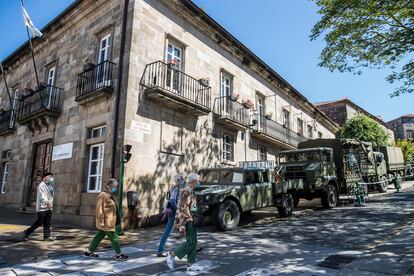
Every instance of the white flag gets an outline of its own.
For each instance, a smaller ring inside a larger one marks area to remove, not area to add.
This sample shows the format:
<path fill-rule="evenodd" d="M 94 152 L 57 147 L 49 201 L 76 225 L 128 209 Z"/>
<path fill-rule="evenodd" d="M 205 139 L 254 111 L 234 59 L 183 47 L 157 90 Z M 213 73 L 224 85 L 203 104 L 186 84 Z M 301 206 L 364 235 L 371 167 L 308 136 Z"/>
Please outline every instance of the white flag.
<path fill-rule="evenodd" d="M 27 26 L 31 34 L 31 37 L 41 37 L 43 34 L 35 27 L 28 14 L 24 7 L 22 5 L 22 11 L 25 25 Z"/>

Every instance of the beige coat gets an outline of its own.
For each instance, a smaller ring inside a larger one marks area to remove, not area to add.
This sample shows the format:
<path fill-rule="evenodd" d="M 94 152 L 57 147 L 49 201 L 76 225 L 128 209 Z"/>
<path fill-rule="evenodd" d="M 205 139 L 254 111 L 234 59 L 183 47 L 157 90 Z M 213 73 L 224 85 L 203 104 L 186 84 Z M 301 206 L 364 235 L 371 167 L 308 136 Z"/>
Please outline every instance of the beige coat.
<path fill-rule="evenodd" d="M 100 230 L 108 232 L 115 232 L 117 213 L 117 200 L 113 195 L 108 192 L 101 192 L 97 198 L 96 213 L 96 227 Z"/>

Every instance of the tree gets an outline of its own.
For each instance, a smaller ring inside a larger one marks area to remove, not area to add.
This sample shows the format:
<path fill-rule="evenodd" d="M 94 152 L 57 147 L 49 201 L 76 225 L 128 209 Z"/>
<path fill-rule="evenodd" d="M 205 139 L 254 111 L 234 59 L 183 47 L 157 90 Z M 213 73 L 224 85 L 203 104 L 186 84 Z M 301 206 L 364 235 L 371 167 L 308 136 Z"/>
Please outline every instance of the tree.
<path fill-rule="evenodd" d="M 386 78 L 389 83 L 397 82 L 399 86 L 390 96 L 397 96 L 403 93 L 414 93 L 414 0 L 314 0 L 320 8 L 318 12 L 323 17 L 314 25 L 310 37 L 312 41 L 325 33 L 326 46 L 321 53 L 319 66 L 328 68 L 332 71 L 349 72 L 360 74 L 362 67 L 375 68 L 390 68 L 394 71 Z"/>
<path fill-rule="evenodd" d="M 381 128 L 379 124 L 372 119 L 365 115 L 359 114 L 350 119 L 346 121 L 345 125 L 341 128 L 341 136 L 344 138 L 353 138 L 362 141 L 371 142 L 372 144 L 385 146 L 388 145 L 388 135 L 385 130 Z"/>
<path fill-rule="evenodd" d="M 413 142 L 406 140 L 398 140 L 395 145 L 401 148 L 403 152 L 404 160 L 406 163 L 411 161 L 413 159 L 414 153 L 414 147 Z"/>

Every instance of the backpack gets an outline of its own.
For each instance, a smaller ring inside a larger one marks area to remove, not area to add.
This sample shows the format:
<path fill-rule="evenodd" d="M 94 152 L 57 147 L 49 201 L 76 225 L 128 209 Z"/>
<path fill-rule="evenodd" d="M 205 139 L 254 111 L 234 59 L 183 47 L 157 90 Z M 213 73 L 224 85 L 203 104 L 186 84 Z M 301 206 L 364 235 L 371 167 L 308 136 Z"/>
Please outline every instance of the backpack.
<path fill-rule="evenodd" d="M 177 208 L 179 197 L 179 187 L 175 186 L 170 190 L 169 195 L 168 205 L 174 210 L 178 209 Z"/>

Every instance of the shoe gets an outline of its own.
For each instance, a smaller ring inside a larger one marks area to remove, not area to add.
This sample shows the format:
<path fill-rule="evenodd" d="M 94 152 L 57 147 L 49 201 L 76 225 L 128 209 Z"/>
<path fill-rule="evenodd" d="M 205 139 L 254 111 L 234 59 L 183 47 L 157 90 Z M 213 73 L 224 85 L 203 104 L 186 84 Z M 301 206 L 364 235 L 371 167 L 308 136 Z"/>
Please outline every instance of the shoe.
<path fill-rule="evenodd" d="M 195 264 L 191 264 L 193 265 L 187 267 L 187 271 L 202 271 L 204 268 L 194 263 Z"/>
<path fill-rule="evenodd" d="M 120 255 L 116 255 L 116 260 L 119 261 L 126 261 L 128 258 L 128 256 L 121 253 Z"/>
<path fill-rule="evenodd" d="M 157 253 L 156 256 L 159 257 L 167 257 L 167 254 L 163 252 L 161 253 Z"/>
<path fill-rule="evenodd" d="M 51 236 L 47 238 L 44 238 L 44 241 L 55 241 L 56 239 L 57 238 Z"/>
<path fill-rule="evenodd" d="M 198 252 L 199 252 L 203 251 L 203 247 L 199 247 L 195 250 Z"/>
<path fill-rule="evenodd" d="M 175 258 L 175 256 L 173 256 L 172 257 L 171 252 L 167 254 L 166 260 L 167 264 L 170 270 L 174 270 Z"/>
<path fill-rule="evenodd" d="M 85 251 L 84 254 L 84 256 L 94 258 L 99 258 L 99 255 L 92 252 Z"/>

